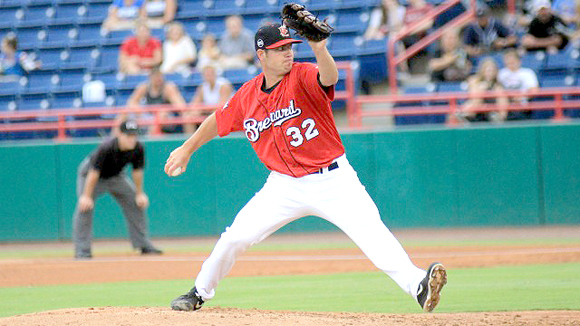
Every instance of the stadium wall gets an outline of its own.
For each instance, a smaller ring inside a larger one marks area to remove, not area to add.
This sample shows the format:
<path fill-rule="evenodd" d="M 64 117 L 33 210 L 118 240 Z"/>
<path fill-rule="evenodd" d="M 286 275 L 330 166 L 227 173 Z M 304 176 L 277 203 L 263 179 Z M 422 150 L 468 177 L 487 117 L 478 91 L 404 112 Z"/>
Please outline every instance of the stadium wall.
<path fill-rule="evenodd" d="M 520 226 L 580 223 L 580 124 L 546 125 L 356 133 L 342 134 L 349 159 L 378 206 L 387 225 L 392 228 L 437 227 Z M 176 178 L 168 178 L 162 171 L 168 154 L 183 140 L 145 140 L 146 152 L 145 186 L 152 203 L 148 211 L 152 237 L 174 237 L 216 235 L 231 223 L 235 215 L 263 184 L 268 172 L 257 158 L 245 138 L 240 136 L 213 140 L 193 156 L 186 174 Z M 43 240 L 65 240 L 71 238 L 73 212 L 76 202 L 76 169 L 81 160 L 97 146 L 97 141 L 57 144 L 0 145 L 0 241 Z M 108 194 L 97 200 L 94 224 L 95 238 L 121 238 L 127 235 L 125 223 L 120 210 Z M 283 227 L 282 232 L 295 232 L 335 230 L 334 226 L 319 218 L 309 217 Z"/>

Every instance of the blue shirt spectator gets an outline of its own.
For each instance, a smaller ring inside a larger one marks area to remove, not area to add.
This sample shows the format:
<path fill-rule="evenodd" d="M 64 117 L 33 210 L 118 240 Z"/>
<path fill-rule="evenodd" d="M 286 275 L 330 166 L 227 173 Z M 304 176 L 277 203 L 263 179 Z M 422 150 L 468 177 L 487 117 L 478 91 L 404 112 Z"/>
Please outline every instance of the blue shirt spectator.
<path fill-rule="evenodd" d="M 512 47 L 518 42 L 514 32 L 500 23 L 491 16 L 488 10 L 480 8 L 476 11 L 477 21 L 467 27 L 464 33 L 464 43 L 466 46 L 466 52 L 472 57 L 476 57 L 490 51 L 494 51 L 501 50 L 508 47 Z"/>

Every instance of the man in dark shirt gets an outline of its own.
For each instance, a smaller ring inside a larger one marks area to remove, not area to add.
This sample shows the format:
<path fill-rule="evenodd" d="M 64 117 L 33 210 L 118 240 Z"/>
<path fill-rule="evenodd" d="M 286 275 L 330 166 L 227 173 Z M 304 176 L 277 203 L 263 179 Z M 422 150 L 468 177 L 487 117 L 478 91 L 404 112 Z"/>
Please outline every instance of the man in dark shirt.
<path fill-rule="evenodd" d="M 466 51 L 470 57 L 476 57 L 491 51 L 501 50 L 505 48 L 515 46 L 517 39 L 516 35 L 509 29 L 492 17 L 488 9 L 482 8 L 478 8 L 476 12 L 477 21 L 476 22 L 468 26 L 464 33 L 464 43 L 466 46 Z"/>
<path fill-rule="evenodd" d="M 73 220 L 73 240 L 75 247 L 75 259 L 92 259 L 91 245 L 92 235 L 92 224 L 94 212 L 94 201 L 100 195 L 107 192 L 111 194 L 121 206 L 126 219 L 132 244 L 134 248 L 140 249 L 142 254 L 161 254 L 162 252 L 154 247 L 148 238 L 145 211 L 149 204 L 149 200 L 143 189 L 144 148 L 138 140 L 139 129 L 137 123 L 131 119 L 120 124 L 120 131 L 117 136 L 104 142 L 88 157 L 79 166 L 77 178 L 77 187 L 78 201 Z M 133 165 L 132 176 L 133 182 L 122 172 L 125 166 L 130 163 Z"/>
<path fill-rule="evenodd" d="M 536 11 L 536 15 L 530 24 L 528 32 L 522 39 L 522 46 L 528 50 L 546 50 L 551 53 L 556 53 L 559 49 L 563 49 L 568 43 L 569 38 L 568 35 L 569 31 L 567 26 L 561 18 L 552 13 L 549 0 L 538 0 L 535 7 Z"/>

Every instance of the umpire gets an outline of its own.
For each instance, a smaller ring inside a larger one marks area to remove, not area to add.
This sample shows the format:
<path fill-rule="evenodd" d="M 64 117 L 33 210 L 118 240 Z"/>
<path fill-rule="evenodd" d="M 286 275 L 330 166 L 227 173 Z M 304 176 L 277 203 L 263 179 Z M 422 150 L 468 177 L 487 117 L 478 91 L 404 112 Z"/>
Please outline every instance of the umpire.
<path fill-rule="evenodd" d="M 138 140 L 139 127 L 134 120 L 126 120 L 120 126 L 120 131 L 117 136 L 104 142 L 89 156 L 83 160 L 78 169 L 77 180 L 77 189 L 78 201 L 73 219 L 73 239 L 75 247 L 75 259 L 92 259 L 91 245 L 94 210 L 94 202 L 97 197 L 106 192 L 110 193 L 120 205 L 126 219 L 132 245 L 135 249 L 140 249 L 142 254 L 162 254 L 160 250 L 155 248 L 148 238 L 145 211 L 149 204 L 149 200 L 143 189 L 144 148 Z M 129 162 L 133 165 L 132 175 L 133 183 L 122 171 Z"/>

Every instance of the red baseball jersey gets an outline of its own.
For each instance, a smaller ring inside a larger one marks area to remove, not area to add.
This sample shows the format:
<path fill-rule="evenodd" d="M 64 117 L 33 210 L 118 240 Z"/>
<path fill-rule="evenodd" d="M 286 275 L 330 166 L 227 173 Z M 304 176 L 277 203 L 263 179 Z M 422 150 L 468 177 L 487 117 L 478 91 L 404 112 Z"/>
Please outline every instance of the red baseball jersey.
<path fill-rule="evenodd" d="M 223 108 L 216 111 L 216 116 L 219 136 L 223 137 L 234 131 L 243 131 L 260 159 L 269 170 L 296 177 L 300 177 L 317 171 L 321 168 L 327 166 L 344 153 L 344 148 L 334 122 L 330 103 L 334 98 L 334 87 L 323 88 L 319 83 L 317 66 L 310 63 L 294 63 L 290 72 L 268 93 L 261 89 L 264 78 L 263 72 L 243 85 Z"/>

